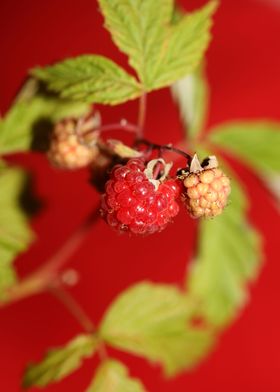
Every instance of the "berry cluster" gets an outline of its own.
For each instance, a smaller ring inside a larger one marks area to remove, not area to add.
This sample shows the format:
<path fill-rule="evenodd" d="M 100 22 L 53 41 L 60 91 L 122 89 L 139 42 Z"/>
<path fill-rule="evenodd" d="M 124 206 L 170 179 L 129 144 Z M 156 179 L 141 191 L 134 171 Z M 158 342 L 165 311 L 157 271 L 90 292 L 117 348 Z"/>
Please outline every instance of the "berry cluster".
<path fill-rule="evenodd" d="M 67 119 L 58 123 L 54 130 L 48 157 L 54 165 L 66 169 L 75 169 L 87 166 L 91 168 L 92 183 L 103 193 L 101 197 L 101 214 L 104 219 L 112 228 L 121 233 L 125 232 L 140 235 L 146 235 L 162 231 L 173 219 L 179 212 L 178 198 L 182 201 L 192 218 L 211 218 L 221 214 L 227 203 L 228 196 L 230 192 L 230 182 L 228 178 L 218 167 L 218 162 L 214 156 L 208 158 L 200 163 L 196 155 L 192 158 L 188 154 L 169 145 L 161 146 L 144 141 L 141 142 L 148 146 L 144 151 L 134 150 L 117 140 L 104 142 L 99 139 L 98 127 L 93 126 L 92 119 L 80 121 L 71 119 Z M 160 151 L 171 150 L 184 156 L 188 161 L 187 168 L 179 170 L 173 179 L 168 175 L 172 164 L 166 164 L 162 158 L 149 160 L 153 149 Z M 89 132 L 90 139 L 86 139 Z"/>

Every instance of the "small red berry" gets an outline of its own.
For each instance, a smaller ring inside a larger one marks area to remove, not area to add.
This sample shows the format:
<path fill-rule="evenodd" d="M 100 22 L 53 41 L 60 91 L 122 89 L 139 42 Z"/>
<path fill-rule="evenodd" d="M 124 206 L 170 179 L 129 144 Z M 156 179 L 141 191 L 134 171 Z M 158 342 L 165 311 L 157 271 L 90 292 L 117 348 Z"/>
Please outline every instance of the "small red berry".
<path fill-rule="evenodd" d="M 178 214 L 179 208 L 176 199 L 180 193 L 180 189 L 176 181 L 171 179 L 159 182 L 157 189 L 155 183 L 151 181 L 145 172 L 146 166 L 144 161 L 140 158 L 133 158 L 123 165 L 118 165 L 112 170 L 110 178 L 105 187 L 106 191 L 102 196 L 101 209 L 101 213 L 106 222 L 117 231 L 144 235 L 162 231 L 172 219 Z"/>

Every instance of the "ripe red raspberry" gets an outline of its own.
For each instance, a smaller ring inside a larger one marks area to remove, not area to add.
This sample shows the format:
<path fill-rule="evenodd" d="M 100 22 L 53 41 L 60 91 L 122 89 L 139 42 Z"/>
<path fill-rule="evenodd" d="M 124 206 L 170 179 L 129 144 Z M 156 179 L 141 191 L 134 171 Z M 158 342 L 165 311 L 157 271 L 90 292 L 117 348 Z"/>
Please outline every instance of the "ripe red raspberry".
<path fill-rule="evenodd" d="M 48 157 L 53 165 L 63 169 L 76 169 L 84 167 L 90 164 L 97 157 L 99 150 L 96 145 L 88 146 L 81 143 L 77 134 L 77 120 L 71 119 L 66 119 L 57 123 L 54 129 L 48 153 Z"/>
<path fill-rule="evenodd" d="M 189 172 L 182 177 L 184 188 L 182 195 L 182 199 L 190 214 L 193 218 L 208 217 L 214 217 L 221 214 L 227 203 L 227 199 L 230 192 L 230 180 L 217 166 L 216 158 L 211 157 L 212 161 L 211 164 L 203 168 L 199 163 L 195 156 Z"/>
<path fill-rule="evenodd" d="M 101 214 L 108 224 L 116 230 L 120 232 L 127 232 L 137 234 L 151 234 L 163 230 L 172 219 L 178 214 L 179 208 L 176 199 L 179 195 L 180 189 L 175 180 L 170 179 L 159 183 L 157 190 L 155 183 L 149 179 L 145 172 L 146 166 L 144 162 L 141 158 L 132 158 L 124 165 L 119 165 L 115 166 L 111 174 L 110 180 L 106 184 L 106 192 L 102 195 L 101 210 Z"/>

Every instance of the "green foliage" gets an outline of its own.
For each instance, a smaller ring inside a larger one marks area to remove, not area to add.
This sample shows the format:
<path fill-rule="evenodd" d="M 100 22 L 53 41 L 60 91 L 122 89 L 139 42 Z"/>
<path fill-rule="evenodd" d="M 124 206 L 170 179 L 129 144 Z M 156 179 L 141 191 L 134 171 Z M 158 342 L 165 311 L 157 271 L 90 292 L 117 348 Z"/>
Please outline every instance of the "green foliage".
<path fill-rule="evenodd" d="M 105 23 L 119 49 L 128 55 L 130 64 L 136 71 L 142 84 L 112 61 L 102 56 L 86 55 L 64 61 L 53 66 L 33 70 L 32 74 L 47 84 L 50 89 L 60 93 L 62 97 L 91 102 L 114 105 L 139 97 L 142 93 L 168 86 L 177 80 L 194 71 L 200 62 L 210 40 L 210 29 L 212 22 L 212 16 L 217 6 L 217 2 L 213 0 L 200 10 L 174 19 L 173 0 L 98 0 L 105 19 Z"/>
<path fill-rule="evenodd" d="M 123 364 L 117 361 L 113 360 L 108 360 L 101 365 L 98 369 L 94 379 L 92 383 L 86 392 L 144 392 L 146 391 L 140 380 L 133 379 L 129 377 L 128 370 Z"/>
<path fill-rule="evenodd" d="M 209 93 L 208 88 L 208 84 L 205 77 L 203 68 L 201 65 L 194 73 L 187 76 L 173 84 L 171 88 L 173 96 L 178 105 L 181 117 L 185 130 L 188 143 L 192 142 L 192 140 L 199 136 L 204 127 L 207 115 L 208 107 L 208 97 Z"/>
<path fill-rule="evenodd" d="M 264 174 L 267 173 L 280 172 L 280 156 L 279 152 L 280 144 L 280 124 L 267 121 L 259 122 L 235 122 L 224 124 L 213 129 L 209 137 L 210 141 L 239 157 L 251 165 L 254 170 Z"/>
<path fill-rule="evenodd" d="M 100 7 L 105 18 L 105 25 L 110 32 L 113 40 L 121 51 L 128 55 L 130 65 L 136 70 L 139 77 L 144 86 L 148 89 L 152 86 L 155 72 L 159 67 L 161 60 L 161 54 L 164 44 L 168 36 L 168 31 L 167 27 L 171 19 L 173 10 L 173 0 L 99 0 Z"/>
<path fill-rule="evenodd" d="M 93 355 L 97 344 L 96 339 L 91 335 L 80 335 L 72 340 L 64 347 L 50 351 L 40 363 L 36 365 L 30 365 L 25 372 L 23 380 L 23 387 L 28 388 L 33 386 L 44 387 L 50 383 L 58 381 L 75 371 L 81 366 L 82 360 Z"/>
<path fill-rule="evenodd" d="M 280 190 L 280 156 L 279 152 L 280 140 L 280 124 L 268 121 L 248 121 L 246 122 L 234 122 L 223 124 L 214 128 L 209 136 L 211 142 L 222 148 L 232 154 L 241 159 L 251 167 L 260 177 L 275 197 L 277 201 L 277 206 L 279 210 Z"/>
<path fill-rule="evenodd" d="M 16 101 L 0 124 L 0 155 L 30 150 L 33 139 L 35 128 L 38 124 L 38 128 L 42 121 L 54 122 L 66 116 L 76 117 L 89 112 L 89 106 L 83 103 L 77 102 L 70 102 L 64 99 L 60 99 L 55 96 L 40 94 Z"/>
<path fill-rule="evenodd" d="M 218 2 L 212 1 L 200 10 L 186 15 L 175 24 L 169 27 L 169 34 L 167 40 L 164 42 L 161 50 L 158 54 L 159 65 L 152 76 L 153 77 L 150 89 L 156 89 L 167 86 L 184 77 L 188 74 L 194 71 L 201 61 L 210 40 L 210 30 L 212 23 L 212 16 L 216 9 Z"/>
<path fill-rule="evenodd" d="M 197 314 L 204 317 L 213 325 L 222 326 L 232 321 L 246 302 L 248 295 L 247 284 L 255 279 L 259 271 L 261 259 L 260 239 L 257 232 L 248 222 L 246 216 L 247 202 L 246 197 L 238 183 L 232 179 L 232 192 L 230 198 L 230 203 L 221 216 L 214 219 L 201 221 L 199 226 L 198 247 L 198 252 L 187 277 L 187 289 L 191 297 L 198 303 Z"/>
<path fill-rule="evenodd" d="M 0 168 L 0 187 L 1 191 L 0 196 L 0 299 L 5 300 L 5 290 L 16 281 L 16 275 L 13 269 L 12 263 L 14 259 L 18 254 L 26 249 L 30 243 L 33 237 L 27 223 L 26 218 L 19 205 L 18 198 L 22 188 L 25 177 L 23 172 L 17 169 L 5 168 Z"/>
<path fill-rule="evenodd" d="M 74 100 L 81 100 L 86 102 L 90 102 L 115 105 L 137 97 L 141 95 L 141 87 L 138 83 L 135 78 L 130 75 L 114 62 L 102 56 L 88 55 L 84 55 L 78 57 L 66 60 L 49 67 L 36 69 L 31 73 L 39 79 L 47 83 L 50 89 L 60 93 L 62 97 L 70 98 Z"/>
<path fill-rule="evenodd" d="M 115 300 L 107 312 L 101 326 L 100 334 L 105 341 L 114 347 L 142 356 L 151 361 L 161 363 L 168 376 L 174 375 L 183 369 L 193 367 L 211 348 L 214 339 L 209 332 L 193 328 L 190 323 L 192 310 L 187 298 L 173 286 L 152 284 L 148 282 L 142 282 L 128 289 Z"/>

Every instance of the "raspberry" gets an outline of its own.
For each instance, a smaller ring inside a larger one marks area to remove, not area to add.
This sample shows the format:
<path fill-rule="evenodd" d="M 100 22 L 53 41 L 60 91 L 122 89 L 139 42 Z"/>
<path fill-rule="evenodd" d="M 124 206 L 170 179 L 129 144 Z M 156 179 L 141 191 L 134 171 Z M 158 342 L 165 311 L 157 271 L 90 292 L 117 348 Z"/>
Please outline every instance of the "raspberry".
<path fill-rule="evenodd" d="M 77 128 L 77 120 L 71 119 L 66 119 L 57 123 L 54 129 L 48 153 L 48 158 L 54 166 L 64 169 L 76 169 L 84 167 L 88 165 L 97 157 L 99 150 L 96 145 L 89 147 L 79 141 L 79 137 L 76 132 Z"/>
<path fill-rule="evenodd" d="M 180 189 L 175 180 L 171 179 L 159 182 L 158 188 L 149 178 L 145 172 L 146 166 L 144 162 L 141 158 L 132 158 L 124 165 L 116 165 L 111 173 L 110 180 L 105 184 L 106 192 L 102 195 L 101 208 L 101 214 L 105 220 L 111 227 L 120 232 L 125 232 L 144 235 L 159 232 L 164 229 L 171 220 L 178 214 L 179 208 L 176 198 L 179 196 Z"/>
<path fill-rule="evenodd" d="M 227 203 L 227 199 L 230 192 L 230 180 L 217 166 L 216 158 L 210 157 L 211 164 L 208 163 L 206 167 L 202 167 L 195 155 L 191 165 L 190 172 L 186 172 L 182 177 L 184 187 L 182 195 L 182 199 L 192 218 L 209 217 L 214 217 L 221 214 Z"/>

